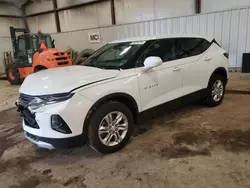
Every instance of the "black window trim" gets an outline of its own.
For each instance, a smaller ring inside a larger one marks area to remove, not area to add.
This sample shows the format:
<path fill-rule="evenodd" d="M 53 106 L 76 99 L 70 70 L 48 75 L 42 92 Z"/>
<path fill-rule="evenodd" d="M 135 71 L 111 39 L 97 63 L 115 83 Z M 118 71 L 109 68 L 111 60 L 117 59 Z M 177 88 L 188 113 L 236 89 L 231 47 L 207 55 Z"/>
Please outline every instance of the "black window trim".
<path fill-rule="evenodd" d="M 176 49 L 177 47 L 177 39 L 201 39 L 204 41 L 205 41 L 210 44 L 206 50 L 201 53 L 197 55 L 186 57 L 185 58 L 194 57 L 194 56 L 198 56 L 204 53 L 210 48 L 213 43 L 217 43 L 215 44 L 220 45 L 214 40 L 213 39 L 210 43 L 206 38 L 196 37 L 175 37 L 171 38 L 164 38 L 154 39 L 146 41 L 146 43 L 140 47 L 134 56 L 133 58 L 132 56 L 125 66 L 120 69 L 125 69 L 138 68 L 143 67 L 143 62 L 140 66 L 139 63 L 140 60 L 141 62 L 141 58 L 146 54 L 147 49 L 149 49 L 155 42 L 163 40 L 167 40 L 169 39 L 173 40 L 173 46 L 174 44 Z M 174 60 L 184 59 L 184 58 L 178 58 L 169 61 L 176 61 Z M 97 50 L 99 50 L 104 47 L 104 46 L 99 49 Z M 169 62 L 168 61 L 164 61 L 167 62 Z M 192 48 L 193 49 L 196 47 Z"/>
<path fill-rule="evenodd" d="M 177 38 L 158 38 L 160 39 L 155 39 L 147 41 L 149 42 L 147 47 L 143 50 L 142 54 L 138 57 L 136 61 L 135 66 L 134 68 L 138 68 L 143 67 L 143 62 L 142 65 L 138 65 L 141 60 L 142 59 L 144 55 L 146 55 L 148 49 L 157 42 L 159 41 L 168 40 L 172 40 L 172 44 L 175 45 L 175 41 L 173 41 Z M 163 61 L 164 63 L 167 62 L 169 61 L 167 61 Z M 174 61 L 172 60 L 168 60 L 170 61 Z"/>
<path fill-rule="evenodd" d="M 196 46 L 191 49 L 187 51 L 184 52 L 186 52 L 188 56 L 189 57 L 180 58 L 176 58 L 176 60 L 187 58 L 198 56 L 203 54 L 210 48 L 214 41 L 209 42 L 207 39 L 199 37 L 178 37 L 180 38 L 175 38 L 175 43 L 176 49 L 178 44 L 178 41 L 176 39 L 201 39 L 201 42 L 198 43 Z M 196 55 L 189 55 L 188 52 L 189 52 L 196 48 L 202 41 L 203 42 L 205 41 L 209 44 L 208 48 L 201 53 Z M 184 51 L 183 49 L 182 50 Z"/>

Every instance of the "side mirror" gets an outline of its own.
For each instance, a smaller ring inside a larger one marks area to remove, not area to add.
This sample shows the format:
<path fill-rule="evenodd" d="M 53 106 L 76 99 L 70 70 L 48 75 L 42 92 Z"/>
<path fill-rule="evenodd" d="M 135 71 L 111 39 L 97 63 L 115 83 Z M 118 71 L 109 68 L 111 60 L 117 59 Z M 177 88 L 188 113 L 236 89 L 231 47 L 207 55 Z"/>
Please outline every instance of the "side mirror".
<path fill-rule="evenodd" d="M 151 56 L 147 58 L 146 58 L 144 62 L 144 67 L 145 69 L 143 70 L 148 70 L 161 65 L 163 62 L 163 60 L 159 57 L 155 56 Z"/>

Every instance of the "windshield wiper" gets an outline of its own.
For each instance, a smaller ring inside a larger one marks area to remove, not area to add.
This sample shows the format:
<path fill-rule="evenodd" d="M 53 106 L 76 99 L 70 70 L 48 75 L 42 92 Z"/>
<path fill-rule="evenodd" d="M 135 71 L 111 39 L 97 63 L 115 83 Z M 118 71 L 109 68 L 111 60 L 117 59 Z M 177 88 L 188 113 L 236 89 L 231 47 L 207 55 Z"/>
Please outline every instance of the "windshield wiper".
<path fill-rule="evenodd" d="M 98 57 L 90 57 L 83 65 L 83 66 L 87 66 L 94 67 L 102 69 L 111 69 L 120 70 L 120 66 L 113 66 L 105 65 L 105 63 L 113 62 L 111 61 L 113 60 L 108 60 L 96 62 L 96 58 Z"/>

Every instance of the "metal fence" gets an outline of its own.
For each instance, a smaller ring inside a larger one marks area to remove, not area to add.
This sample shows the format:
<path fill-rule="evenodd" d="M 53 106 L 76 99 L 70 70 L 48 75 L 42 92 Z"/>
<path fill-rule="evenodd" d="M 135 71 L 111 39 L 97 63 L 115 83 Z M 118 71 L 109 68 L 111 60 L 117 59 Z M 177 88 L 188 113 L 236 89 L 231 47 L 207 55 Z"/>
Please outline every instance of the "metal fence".
<path fill-rule="evenodd" d="M 223 48 L 229 52 L 230 56 L 230 68 L 240 68 L 242 65 L 242 54 L 246 52 L 250 52 L 250 8 L 241 8 L 239 9 L 235 9 L 217 12 L 171 18 L 165 19 L 148 21 L 114 26 L 75 31 L 56 34 L 53 35 L 59 48 L 65 49 L 70 46 L 78 50 L 82 50 L 86 48 L 91 48 L 96 49 L 103 45 L 103 44 L 112 40 L 130 37 L 145 36 L 181 34 L 197 34 L 215 38 L 219 44 L 221 44 Z M 88 33 L 98 31 L 99 31 L 102 38 L 102 42 L 98 44 L 89 44 L 88 39 Z"/>

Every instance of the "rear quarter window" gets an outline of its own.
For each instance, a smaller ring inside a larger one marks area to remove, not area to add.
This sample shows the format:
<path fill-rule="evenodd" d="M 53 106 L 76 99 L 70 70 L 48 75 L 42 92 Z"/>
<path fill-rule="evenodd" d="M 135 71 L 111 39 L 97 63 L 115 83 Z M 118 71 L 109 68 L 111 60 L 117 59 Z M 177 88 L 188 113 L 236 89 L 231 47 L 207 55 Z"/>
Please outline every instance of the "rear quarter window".
<path fill-rule="evenodd" d="M 176 39 L 176 49 L 177 57 L 175 58 L 179 59 L 194 56 L 202 54 L 204 52 L 210 47 L 211 43 L 209 43 L 206 39 L 198 38 L 180 38 Z"/>

